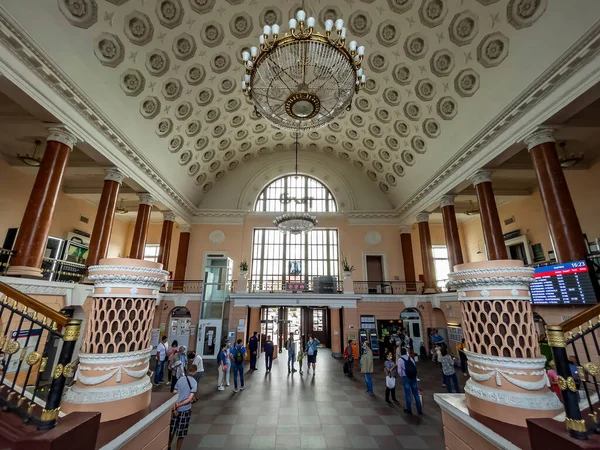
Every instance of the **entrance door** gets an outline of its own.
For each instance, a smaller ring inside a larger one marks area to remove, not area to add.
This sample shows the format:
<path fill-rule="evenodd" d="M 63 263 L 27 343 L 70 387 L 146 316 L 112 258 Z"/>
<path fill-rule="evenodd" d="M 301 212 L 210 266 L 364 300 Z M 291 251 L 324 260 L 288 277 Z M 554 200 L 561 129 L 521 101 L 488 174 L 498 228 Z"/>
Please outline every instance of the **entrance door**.
<path fill-rule="evenodd" d="M 198 334 L 199 338 L 199 345 L 197 351 L 200 352 L 201 356 L 206 359 L 216 359 L 219 351 L 222 322 L 220 319 L 201 319 L 200 321 Z"/>
<path fill-rule="evenodd" d="M 191 315 L 189 310 L 184 307 L 176 307 L 171 313 L 169 321 L 168 338 L 168 342 L 171 343 L 176 339 L 179 345 L 180 346 L 184 346 L 189 349 L 189 342 L 191 323 Z"/>
<path fill-rule="evenodd" d="M 420 315 L 416 308 L 407 308 L 401 313 L 400 317 L 403 322 L 403 327 L 407 330 L 409 335 L 413 340 L 413 348 L 415 355 L 420 355 L 420 347 L 423 340 L 423 330 Z"/>
<path fill-rule="evenodd" d="M 307 334 L 311 334 L 323 344 L 327 347 L 330 347 L 329 339 L 328 314 L 328 308 L 313 308 L 307 310 L 309 317 L 309 328 Z"/>
<path fill-rule="evenodd" d="M 367 255 L 366 258 L 367 275 L 368 287 L 368 293 L 378 293 L 381 288 L 383 279 L 383 264 L 381 255 Z"/>

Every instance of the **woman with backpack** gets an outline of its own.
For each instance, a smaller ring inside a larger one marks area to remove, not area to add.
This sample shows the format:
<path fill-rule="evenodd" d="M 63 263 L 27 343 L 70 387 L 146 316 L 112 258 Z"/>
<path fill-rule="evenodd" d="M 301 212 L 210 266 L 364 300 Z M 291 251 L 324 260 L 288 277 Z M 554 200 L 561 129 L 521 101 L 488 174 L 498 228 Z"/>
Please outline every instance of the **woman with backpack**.
<path fill-rule="evenodd" d="M 406 403 L 405 413 L 412 414 L 411 404 L 412 402 L 412 396 L 414 396 L 418 414 L 423 414 L 422 407 L 418 390 L 417 379 L 417 368 L 414 359 L 409 356 L 406 348 L 401 348 L 401 356 L 398 358 L 397 363 L 398 375 L 402 378 L 404 387 Z"/>

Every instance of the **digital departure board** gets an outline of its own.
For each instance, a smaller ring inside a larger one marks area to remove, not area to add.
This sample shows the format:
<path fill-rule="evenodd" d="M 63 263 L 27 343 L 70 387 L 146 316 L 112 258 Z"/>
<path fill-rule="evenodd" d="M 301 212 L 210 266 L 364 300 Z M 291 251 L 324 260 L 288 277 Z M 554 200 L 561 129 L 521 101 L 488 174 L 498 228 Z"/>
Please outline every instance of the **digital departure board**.
<path fill-rule="evenodd" d="M 598 292 L 598 284 L 594 270 L 589 266 L 587 261 L 576 261 L 535 268 L 535 281 L 530 285 L 531 301 L 535 304 L 561 305 L 594 304 L 598 302 L 596 293 Z"/>

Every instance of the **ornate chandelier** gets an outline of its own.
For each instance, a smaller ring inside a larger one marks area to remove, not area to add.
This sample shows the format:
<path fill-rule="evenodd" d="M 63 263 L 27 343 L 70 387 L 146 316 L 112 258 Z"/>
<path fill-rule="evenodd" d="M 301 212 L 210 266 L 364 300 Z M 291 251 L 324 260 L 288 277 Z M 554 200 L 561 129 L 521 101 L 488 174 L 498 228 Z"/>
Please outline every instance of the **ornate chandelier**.
<path fill-rule="evenodd" d="M 296 235 L 301 234 L 306 234 L 312 230 L 317 225 L 318 221 L 316 217 L 306 212 L 298 212 L 296 213 L 286 213 L 275 218 L 274 223 L 281 233 L 286 234 L 292 234 Z"/>
<path fill-rule="evenodd" d="M 342 19 L 325 21 L 325 33 L 315 32 L 315 17 L 306 17 L 306 12 L 301 10 L 289 22 L 289 32 L 280 37 L 280 25 L 265 25 L 263 32 L 259 39 L 259 47 L 251 47 L 250 52 L 244 51 L 241 56 L 246 70 L 242 83 L 242 90 L 253 102 L 258 113 L 280 128 L 293 131 L 314 129 L 325 125 L 350 107 L 352 98 L 365 84 L 366 77 L 361 66 L 364 56 L 365 48 L 351 40 L 346 47 L 346 30 Z"/>

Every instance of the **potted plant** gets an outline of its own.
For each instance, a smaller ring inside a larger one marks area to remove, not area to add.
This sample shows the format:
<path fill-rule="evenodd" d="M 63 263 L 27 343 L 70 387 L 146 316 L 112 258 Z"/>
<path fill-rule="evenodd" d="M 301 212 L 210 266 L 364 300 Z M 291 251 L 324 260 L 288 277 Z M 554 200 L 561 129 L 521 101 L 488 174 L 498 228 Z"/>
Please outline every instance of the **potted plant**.
<path fill-rule="evenodd" d="M 355 267 L 354 266 L 349 264 L 347 260 L 347 258 L 342 255 L 342 267 L 345 280 L 351 278 L 352 273 L 355 269 Z"/>
<path fill-rule="evenodd" d="M 247 277 L 246 276 L 248 272 L 248 264 L 246 259 L 243 259 L 240 263 L 239 267 L 240 269 L 240 276 L 245 277 Z"/>

